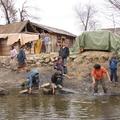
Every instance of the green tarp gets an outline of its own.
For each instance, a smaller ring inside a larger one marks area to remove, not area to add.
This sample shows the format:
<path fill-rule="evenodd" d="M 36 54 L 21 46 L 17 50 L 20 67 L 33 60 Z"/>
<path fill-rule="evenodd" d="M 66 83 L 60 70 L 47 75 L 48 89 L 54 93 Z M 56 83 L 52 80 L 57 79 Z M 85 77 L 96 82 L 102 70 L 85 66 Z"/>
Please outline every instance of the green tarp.
<path fill-rule="evenodd" d="M 120 36 L 119 36 L 108 31 L 93 31 L 91 32 L 85 32 L 81 34 L 81 35 L 76 38 L 76 41 L 72 50 L 72 52 L 77 52 L 82 48 L 86 50 L 98 50 L 111 51 L 115 51 L 119 49 L 120 49 Z"/>

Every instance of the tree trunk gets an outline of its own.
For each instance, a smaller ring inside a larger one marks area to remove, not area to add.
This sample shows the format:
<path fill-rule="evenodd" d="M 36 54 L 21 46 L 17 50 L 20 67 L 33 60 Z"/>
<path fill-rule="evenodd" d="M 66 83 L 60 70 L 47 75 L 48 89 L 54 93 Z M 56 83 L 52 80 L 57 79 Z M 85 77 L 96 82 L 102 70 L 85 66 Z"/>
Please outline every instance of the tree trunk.
<path fill-rule="evenodd" d="M 88 24 L 90 12 L 90 8 L 89 7 L 88 12 L 86 22 L 85 26 L 85 30 L 86 32 L 88 28 Z"/>
<path fill-rule="evenodd" d="M 5 15 L 7 23 L 8 24 L 10 24 L 10 21 L 9 16 L 7 10 L 7 8 L 5 6 L 3 1 L 1 0 L 1 3 L 5 11 Z"/>

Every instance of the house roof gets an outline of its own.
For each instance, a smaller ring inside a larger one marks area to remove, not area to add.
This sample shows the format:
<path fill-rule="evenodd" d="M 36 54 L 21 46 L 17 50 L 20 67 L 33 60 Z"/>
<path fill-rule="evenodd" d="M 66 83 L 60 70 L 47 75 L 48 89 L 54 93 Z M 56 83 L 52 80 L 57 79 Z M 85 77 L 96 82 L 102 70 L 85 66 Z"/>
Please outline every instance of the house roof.
<path fill-rule="evenodd" d="M 48 30 L 46 31 L 56 33 L 58 34 L 61 34 L 73 37 L 75 37 L 77 36 L 73 34 L 64 30 L 59 29 L 51 27 L 46 26 L 41 24 L 37 24 L 29 21 L 25 21 L 21 22 L 17 22 L 10 24 L 4 25 L 0 25 L 0 34 L 9 33 L 18 33 L 22 32 L 23 28 L 29 23 L 33 26 L 36 26 L 44 30 Z"/>
<path fill-rule="evenodd" d="M 120 28 L 105 28 L 101 30 L 107 30 L 113 32 L 111 33 L 116 33 L 120 35 Z"/>
<path fill-rule="evenodd" d="M 36 26 L 36 25 L 43 29 L 48 30 L 46 31 L 51 32 L 65 35 L 75 37 L 77 36 L 67 31 L 60 29 L 52 27 L 50 27 L 45 25 L 33 23 L 32 24 Z"/>
<path fill-rule="evenodd" d="M 28 22 L 29 21 L 25 21 L 23 22 L 16 22 L 11 24 L 1 25 L 0 26 L 0 34 L 9 33 L 20 33 L 25 26 Z"/>

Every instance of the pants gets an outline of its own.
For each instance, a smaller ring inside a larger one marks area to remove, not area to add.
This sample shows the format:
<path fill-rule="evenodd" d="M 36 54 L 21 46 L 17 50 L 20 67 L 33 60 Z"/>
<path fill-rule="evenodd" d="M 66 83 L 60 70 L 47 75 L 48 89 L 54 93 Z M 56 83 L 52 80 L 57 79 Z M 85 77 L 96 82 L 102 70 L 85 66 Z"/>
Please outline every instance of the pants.
<path fill-rule="evenodd" d="M 63 64 L 66 65 L 67 63 L 67 58 L 63 58 Z"/>
<path fill-rule="evenodd" d="M 46 53 L 50 53 L 51 52 L 50 48 L 51 49 L 49 44 L 47 44 L 45 45 L 46 51 Z"/>
<path fill-rule="evenodd" d="M 66 74 L 68 73 L 67 66 L 64 66 L 63 69 L 63 73 Z"/>
<path fill-rule="evenodd" d="M 101 84 L 103 89 L 104 93 L 107 93 L 107 87 L 106 89 L 104 80 L 95 80 L 94 91 L 94 93 L 98 93 L 98 85 Z"/>
<path fill-rule="evenodd" d="M 64 58 L 63 61 L 64 66 L 63 69 L 64 72 L 62 73 L 67 74 L 68 73 L 67 66 L 67 58 Z"/>
<path fill-rule="evenodd" d="M 118 82 L 117 75 L 117 70 L 111 70 L 110 73 L 110 77 L 111 81 L 115 80 L 113 81 Z"/>
<path fill-rule="evenodd" d="M 16 58 L 14 58 L 10 60 L 10 64 L 11 70 L 17 70 L 17 62 Z"/>

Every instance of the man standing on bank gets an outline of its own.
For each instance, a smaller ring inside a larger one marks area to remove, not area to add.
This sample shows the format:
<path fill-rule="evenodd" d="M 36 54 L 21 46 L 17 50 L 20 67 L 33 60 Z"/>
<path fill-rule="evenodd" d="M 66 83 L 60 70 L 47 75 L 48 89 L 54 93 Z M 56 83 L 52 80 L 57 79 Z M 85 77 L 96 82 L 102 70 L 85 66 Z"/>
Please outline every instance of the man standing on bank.
<path fill-rule="evenodd" d="M 59 57 L 60 55 L 63 61 L 64 67 L 64 74 L 67 74 L 67 59 L 69 55 L 69 48 L 67 46 L 67 42 L 66 44 L 65 40 L 63 40 L 63 43 L 59 51 Z"/>
<path fill-rule="evenodd" d="M 118 83 L 117 74 L 117 69 L 119 61 L 117 60 L 116 56 L 112 56 L 110 60 L 109 61 L 109 65 L 110 73 L 110 77 L 111 81 L 116 83 L 117 81 Z"/>

